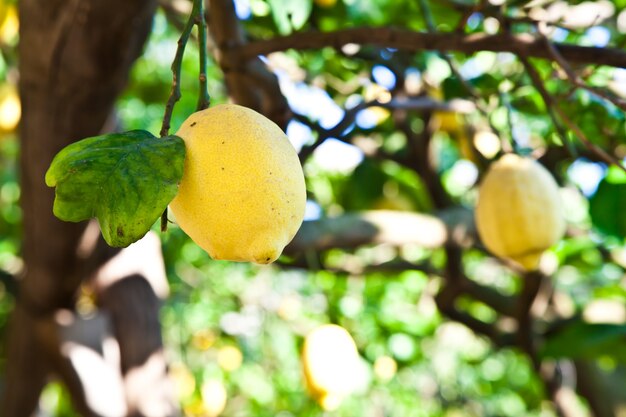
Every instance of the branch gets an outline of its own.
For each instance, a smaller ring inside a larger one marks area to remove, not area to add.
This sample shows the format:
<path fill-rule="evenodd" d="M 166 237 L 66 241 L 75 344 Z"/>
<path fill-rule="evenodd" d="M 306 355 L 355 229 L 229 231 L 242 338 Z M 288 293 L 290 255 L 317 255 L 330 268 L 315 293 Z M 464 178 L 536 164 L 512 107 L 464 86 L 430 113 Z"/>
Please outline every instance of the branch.
<path fill-rule="evenodd" d="M 175 104 L 181 99 L 180 84 L 182 61 L 187 43 L 194 25 L 198 24 L 198 15 L 202 10 L 202 0 L 194 0 L 193 9 L 177 43 L 177 50 L 173 61 L 171 67 L 173 78 L 171 92 L 166 104 L 162 125 L 160 132 L 161 137 L 167 136 L 169 132 L 172 114 Z"/>
<path fill-rule="evenodd" d="M 555 114 L 555 110 L 556 104 L 544 84 L 538 71 L 526 57 L 522 55 L 523 56 L 519 56 L 520 62 L 522 63 L 531 79 L 534 86 L 541 96 L 547 111 L 550 116 L 557 131 L 562 141 L 564 146 L 568 147 L 570 154 L 574 155 L 575 151 L 570 143 L 562 126 Z"/>
<path fill-rule="evenodd" d="M 199 62 L 199 93 L 198 97 L 197 110 L 204 110 L 210 106 L 210 98 L 207 87 L 207 45 L 206 22 L 204 14 L 204 0 L 196 0 L 197 2 L 197 8 L 195 16 L 195 23 L 198 29 L 198 34 Z M 194 1 L 194 7 L 196 4 Z"/>
<path fill-rule="evenodd" d="M 597 88 L 587 85 L 575 72 L 569 63 L 563 56 L 559 50 L 550 42 L 548 38 L 543 35 L 543 38 L 554 60 L 562 69 L 571 83 L 580 88 L 584 89 L 597 96 L 611 103 L 618 108 L 626 112 L 626 101 L 618 97 L 613 96 L 607 92 Z"/>
<path fill-rule="evenodd" d="M 458 322 L 466 326 L 476 333 L 485 336 L 491 340 L 496 346 L 501 347 L 510 346 L 512 341 L 509 334 L 499 332 L 495 326 L 489 323 L 484 322 L 466 313 L 459 310 L 455 305 L 456 300 L 460 292 L 451 282 L 452 277 L 447 276 L 446 279 L 448 281 L 435 297 L 437 307 L 441 313 L 450 319 Z"/>
<path fill-rule="evenodd" d="M 618 158 L 610 154 L 597 145 L 592 142 L 585 134 L 565 113 L 551 95 L 547 91 L 537 71 L 525 56 L 520 56 L 521 61 L 528 73 L 535 87 L 538 91 L 547 107 L 555 112 L 563 122 L 579 139 L 584 145 L 600 159 L 610 165 L 615 165 L 626 172 L 626 169 Z"/>
<path fill-rule="evenodd" d="M 208 25 L 214 47 L 214 58 L 224 73 L 224 78 L 229 95 L 235 103 L 251 108 L 263 114 L 284 129 L 290 117 L 288 104 L 280 89 L 276 75 L 267 68 L 266 64 L 256 57 L 251 57 L 247 60 L 240 60 L 232 65 L 227 65 L 226 55 L 228 50 L 243 48 L 247 45 L 247 35 L 242 23 L 238 18 L 232 0 L 211 0 L 208 4 Z"/>
<path fill-rule="evenodd" d="M 317 220 L 305 221 L 292 241 L 285 249 L 284 253 L 291 256 L 310 251 L 321 251 L 333 248 L 353 249 L 366 244 L 380 244 L 384 243 L 394 245 L 414 244 L 431 249 L 438 248 L 449 242 L 461 246 L 469 246 L 476 238 L 472 212 L 468 210 L 456 207 L 440 212 L 436 216 L 409 212 L 379 210 L 360 213 L 351 213 L 332 218 L 322 218 Z"/>
<path fill-rule="evenodd" d="M 373 45 L 400 49 L 414 52 L 426 50 L 455 51 L 469 54 L 480 51 L 506 52 L 553 60 L 553 55 L 543 39 L 528 35 L 511 35 L 503 33 L 493 35 L 481 34 L 441 33 L 423 33 L 402 29 L 378 27 L 359 27 L 327 32 L 316 32 L 308 31 L 254 42 L 243 45 L 233 45 L 225 52 L 229 53 L 229 64 L 236 66 L 238 61 L 244 61 L 274 52 L 291 49 L 302 50 L 331 46 L 338 49 L 349 43 Z M 616 48 L 587 47 L 569 44 L 553 44 L 564 58 L 571 62 L 585 64 L 598 64 L 626 68 L 626 51 Z"/>
<path fill-rule="evenodd" d="M 533 319 L 531 309 L 538 294 L 541 286 L 543 275 L 538 272 L 529 272 L 522 277 L 523 281 L 523 288 L 518 300 L 517 319 L 518 324 L 517 333 L 517 344 L 524 350 L 531 360 L 535 369 L 539 371 L 541 363 L 537 356 L 533 336 L 534 336 L 533 327 Z"/>
<path fill-rule="evenodd" d="M 188 20 L 177 43 L 177 48 L 175 56 L 171 66 L 172 74 L 173 78 L 171 92 L 166 104 L 160 134 L 162 138 L 169 134 L 171 119 L 175 104 L 179 101 L 181 97 L 180 84 L 182 61 L 187 43 L 194 25 L 198 25 L 199 36 L 198 37 L 198 42 L 200 49 L 200 76 L 199 74 L 200 85 L 198 105 L 198 109 L 206 108 L 209 103 L 209 97 L 206 88 L 206 25 L 204 21 L 203 10 L 203 0 L 194 0 L 193 7 Z M 167 215 L 168 209 L 166 208 L 161 216 L 161 231 L 166 232 L 168 220 Z"/>
<path fill-rule="evenodd" d="M 326 139 L 333 137 L 340 138 L 345 130 L 352 124 L 360 111 L 370 107 L 379 107 L 392 110 L 438 111 L 455 112 L 464 114 L 468 114 L 475 110 L 475 104 L 470 101 L 461 99 L 454 99 L 447 102 L 438 101 L 427 97 L 416 97 L 412 98 L 398 98 L 385 102 L 374 100 L 360 103 L 354 107 L 344 110 L 344 116 L 336 125 L 329 129 L 325 129 L 316 123 L 312 123 L 303 115 L 293 113 L 295 119 L 308 126 L 318 134 L 316 141 L 312 144 L 302 148 L 299 154 L 300 162 L 304 163 L 311 155 Z"/>

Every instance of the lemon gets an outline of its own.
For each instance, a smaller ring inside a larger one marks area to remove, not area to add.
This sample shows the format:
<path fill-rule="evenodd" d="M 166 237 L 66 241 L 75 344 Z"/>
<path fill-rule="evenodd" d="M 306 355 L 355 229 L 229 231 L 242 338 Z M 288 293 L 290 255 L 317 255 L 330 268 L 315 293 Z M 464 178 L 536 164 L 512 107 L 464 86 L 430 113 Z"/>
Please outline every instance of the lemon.
<path fill-rule="evenodd" d="M 303 172 L 296 152 L 281 129 L 271 121 L 253 110 L 237 105 L 223 104 L 192 114 L 182 125 L 176 134 L 184 140 L 186 147 L 184 170 L 178 193 L 169 206 L 179 226 L 214 259 L 254 262 L 264 264 L 273 262 L 295 235 L 303 220 L 306 201 L 306 192 Z"/>
<path fill-rule="evenodd" d="M 0 132 L 11 132 L 15 130 L 21 118 L 21 104 L 17 89 L 15 86 L 7 83 L 0 87 Z"/>
<path fill-rule="evenodd" d="M 337 408 L 345 396 L 351 393 L 358 382 L 354 380 L 358 374 L 359 354 L 355 343 L 349 332 L 340 326 L 328 324 L 316 328 L 306 336 L 302 353 L 303 367 L 307 387 L 313 396 L 324 409 L 329 410 Z"/>
<path fill-rule="evenodd" d="M 475 214 L 477 228 L 481 239 L 488 249 L 497 256 L 510 259 L 518 263 L 528 270 L 536 269 L 543 252 L 559 240 L 565 232 L 565 221 L 563 216 L 558 187 L 553 177 L 542 165 L 531 159 L 508 153 L 492 165 L 486 174 L 480 187 L 478 201 Z"/>
<path fill-rule="evenodd" d="M 226 388 L 221 381 L 213 379 L 209 379 L 202 384 L 201 391 L 204 415 L 210 417 L 215 417 L 221 414 L 225 408 L 228 400 L 228 396 Z"/>

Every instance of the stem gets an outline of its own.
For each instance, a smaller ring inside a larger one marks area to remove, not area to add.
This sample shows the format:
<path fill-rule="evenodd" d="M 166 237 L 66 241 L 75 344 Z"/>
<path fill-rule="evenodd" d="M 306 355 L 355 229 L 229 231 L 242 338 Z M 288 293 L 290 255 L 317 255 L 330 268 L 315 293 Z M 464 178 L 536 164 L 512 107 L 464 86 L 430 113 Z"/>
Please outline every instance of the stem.
<path fill-rule="evenodd" d="M 196 20 L 197 13 L 201 7 L 201 0 L 194 0 L 193 8 L 190 16 L 177 43 L 177 50 L 173 61 L 171 67 L 173 78 L 171 92 L 166 104 L 162 125 L 160 132 L 161 137 L 167 136 L 169 133 L 171 119 L 174 107 L 181 97 L 180 85 L 182 61 L 184 54 L 185 48 Z"/>
<path fill-rule="evenodd" d="M 491 111 L 487 107 L 483 100 L 479 91 L 467 80 L 463 77 L 453 58 L 442 50 L 437 49 L 437 52 L 440 58 L 446 61 L 452 73 L 471 97 L 475 98 L 476 107 L 488 123 L 492 132 L 496 133 L 499 137 L 503 137 L 501 133 L 492 123 L 490 115 Z M 437 33 L 436 25 L 431 11 L 426 0 L 417 0 L 422 11 L 423 17 L 429 33 L 433 35 Z M 505 145 L 503 149 L 507 150 L 509 148 Z"/>
<path fill-rule="evenodd" d="M 210 103 L 210 98 L 207 87 L 207 50 L 206 21 L 204 17 L 204 7 L 203 0 L 194 0 L 194 8 L 197 2 L 198 10 L 195 16 L 195 23 L 198 29 L 199 66 L 199 94 L 198 98 L 197 111 L 203 110 L 209 107 Z"/>
<path fill-rule="evenodd" d="M 191 34 L 194 25 L 198 25 L 198 41 L 200 61 L 199 70 L 199 96 L 197 110 L 201 110 L 208 107 L 210 98 L 207 89 L 206 64 L 207 60 L 206 51 L 206 23 L 204 19 L 204 15 L 203 0 L 193 0 L 193 7 L 190 15 L 183 29 L 180 37 L 177 43 L 177 48 L 175 56 L 171 66 L 172 74 L 172 86 L 169 98 L 166 103 L 160 135 L 162 137 L 168 136 L 173 112 L 176 103 L 180 100 L 181 96 L 180 86 L 182 62 L 186 46 Z M 167 228 L 168 219 L 167 216 L 168 211 L 166 207 L 161 217 L 161 231 L 165 232 Z"/>

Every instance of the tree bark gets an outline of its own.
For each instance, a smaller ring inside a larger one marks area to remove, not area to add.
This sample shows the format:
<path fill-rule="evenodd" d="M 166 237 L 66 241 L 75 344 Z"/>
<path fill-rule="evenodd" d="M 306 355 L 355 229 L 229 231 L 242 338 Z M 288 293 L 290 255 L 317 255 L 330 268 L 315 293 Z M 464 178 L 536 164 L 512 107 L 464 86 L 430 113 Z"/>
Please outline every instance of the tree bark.
<path fill-rule="evenodd" d="M 115 253 L 99 244 L 88 248 L 80 247 L 87 223 L 66 223 L 54 218 L 52 210 L 54 191 L 44 184 L 44 175 L 54 155 L 65 146 L 79 139 L 99 134 L 112 112 L 115 100 L 125 86 L 132 63 L 140 54 L 150 32 L 152 19 L 156 6 L 156 0 L 23 0 L 19 2 L 20 24 L 20 92 L 23 110 L 20 136 L 21 144 L 20 167 L 24 226 L 23 257 L 26 267 L 20 281 L 17 306 L 11 320 L 6 378 L 8 382 L 0 407 L 1 414 L 6 417 L 22 417 L 30 415 L 36 407 L 39 394 L 51 370 L 63 374 L 60 364 L 52 364 L 43 347 L 50 338 L 49 327 L 44 326 L 58 309 L 72 308 L 78 286 L 99 263 Z M 76 399 L 77 408 L 86 413 L 80 405 L 81 401 Z"/>

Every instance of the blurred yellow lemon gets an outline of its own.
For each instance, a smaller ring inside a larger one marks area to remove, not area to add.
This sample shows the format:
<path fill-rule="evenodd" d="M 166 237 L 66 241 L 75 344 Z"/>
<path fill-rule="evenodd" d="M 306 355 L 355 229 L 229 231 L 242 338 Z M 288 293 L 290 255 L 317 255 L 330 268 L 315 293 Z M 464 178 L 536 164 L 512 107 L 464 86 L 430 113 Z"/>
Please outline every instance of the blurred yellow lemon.
<path fill-rule="evenodd" d="M 227 401 L 227 393 L 226 389 L 221 381 L 209 379 L 202 384 L 201 391 L 203 406 L 205 413 L 208 417 L 215 417 L 219 415 L 224 411 Z"/>
<path fill-rule="evenodd" d="M 298 230 L 303 220 L 306 201 L 306 192 L 303 172 L 296 152 L 286 136 L 278 126 L 262 115 L 250 109 L 237 105 L 223 104 L 192 114 L 182 125 L 177 134 L 185 141 L 186 155 L 184 172 L 179 191 L 170 206 L 178 224 L 194 241 L 215 259 L 252 262 L 266 264 L 275 261 Z"/>
<path fill-rule="evenodd" d="M 239 368 L 243 361 L 243 356 L 241 351 L 237 347 L 233 346 L 223 346 L 218 352 L 217 359 L 219 366 L 223 369 L 227 371 L 233 371 Z"/>
<path fill-rule="evenodd" d="M 388 356 L 380 356 L 375 360 L 374 365 L 374 372 L 375 376 L 384 382 L 391 380 L 397 372 L 397 362 L 392 358 Z"/>
<path fill-rule="evenodd" d="M 481 239 L 487 248 L 497 256 L 510 259 L 518 263 L 528 270 L 536 269 L 543 252 L 559 240 L 565 232 L 565 221 L 563 216 L 558 186 L 551 174 L 541 165 L 534 160 L 513 154 L 507 154 L 491 165 L 481 184 L 475 215 L 477 228 Z"/>
<path fill-rule="evenodd" d="M 4 84 L 0 89 L 0 131 L 5 132 L 11 132 L 15 130 L 21 118 L 21 102 L 16 87 L 10 84 Z"/>
<path fill-rule="evenodd" d="M 185 364 L 178 362 L 170 365 L 169 374 L 174 384 L 179 399 L 185 399 L 190 397 L 193 393 L 196 386 L 196 382 L 194 376 Z"/>
<path fill-rule="evenodd" d="M 5 44 L 14 42 L 17 38 L 19 27 L 19 20 L 17 11 L 15 6 L 0 0 L 0 42 Z"/>
<path fill-rule="evenodd" d="M 342 327 L 335 325 L 321 325 L 306 336 L 302 354 L 304 375 L 307 386 L 312 395 L 325 410 L 331 410 L 337 408 L 345 396 L 353 392 L 359 381 L 355 381 L 355 377 L 361 374 L 358 372 L 359 362 L 359 355 L 355 342 L 349 333 Z"/>

